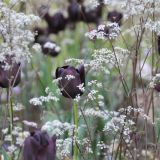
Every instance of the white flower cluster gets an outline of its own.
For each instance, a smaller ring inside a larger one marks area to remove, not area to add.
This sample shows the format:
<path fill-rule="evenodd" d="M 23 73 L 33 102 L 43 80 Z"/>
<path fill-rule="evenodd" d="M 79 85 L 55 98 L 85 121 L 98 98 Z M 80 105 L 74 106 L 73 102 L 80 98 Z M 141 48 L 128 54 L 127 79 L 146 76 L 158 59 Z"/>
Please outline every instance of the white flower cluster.
<path fill-rule="evenodd" d="M 151 118 L 146 114 L 142 108 L 134 108 L 131 106 L 126 107 L 128 108 L 123 108 L 119 109 L 120 114 L 121 113 L 125 113 L 124 112 L 128 114 L 126 115 L 130 115 L 132 111 L 133 112 L 136 114 L 138 114 L 142 117 L 144 118 L 142 119 L 151 120 Z"/>
<path fill-rule="evenodd" d="M 109 38 L 109 40 L 117 38 L 120 33 L 120 28 L 118 24 L 116 23 L 109 23 L 106 25 L 100 25 L 99 24 L 98 29 L 91 30 L 91 31 L 86 33 L 85 36 L 92 40 L 97 39 L 108 40 Z"/>
<path fill-rule="evenodd" d="M 93 151 L 91 146 L 91 142 L 89 138 L 86 137 L 80 140 L 78 140 L 78 144 L 83 148 L 83 152 L 82 150 L 83 154 L 89 154 L 87 153 L 91 154 L 89 153 L 93 154 Z"/>
<path fill-rule="evenodd" d="M 11 145 L 7 146 L 7 150 L 8 154 L 13 154 L 17 149 L 18 151 L 18 146 L 21 146 L 19 147 L 23 146 L 24 140 L 27 139 L 25 138 L 29 136 L 29 132 L 25 131 L 22 131 L 22 128 L 15 126 L 14 125 L 12 132 L 12 134 L 8 134 L 8 130 L 9 132 L 8 128 L 2 130 L 2 132 L 4 136 L 4 143 L 10 144 Z M 13 142 L 13 137 L 15 140 L 15 142 Z"/>
<path fill-rule="evenodd" d="M 133 131 L 133 130 L 135 123 L 125 115 L 121 114 L 123 115 L 114 116 L 106 123 L 104 127 L 104 131 L 108 132 L 112 132 L 110 133 L 115 135 L 117 134 L 118 136 L 122 136 L 123 134 L 123 137 L 126 143 L 128 143 L 131 139 L 131 137 L 130 136 Z"/>
<path fill-rule="evenodd" d="M 112 50 L 105 49 L 107 48 L 101 48 L 103 49 L 95 50 L 93 56 L 92 54 L 93 59 L 89 62 L 89 66 L 90 66 L 92 70 L 97 70 L 95 71 L 100 70 L 101 70 L 106 72 L 106 69 L 107 71 L 108 74 L 109 72 L 109 70 L 107 70 L 106 67 L 106 65 L 110 64 L 108 63 L 115 64 L 115 60 L 114 56 L 111 51 Z"/>
<path fill-rule="evenodd" d="M 65 138 L 67 139 L 62 140 L 64 139 L 59 139 L 56 141 L 57 153 L 60 158 L 63 159 L 68 157 L 68 159 L 71 155 L 71 150 L 73 141 L 72 138 Z"/>
<path fill-rule="evenodd" d="M 152 79 L 152 80 L 149 85 L 151 89 L 152 88 L 155 88 L 156 85 L 160 84 L 160 74 L 159 73 L 155 75 Z"/>
<path fill-rule="evenodd" d="M 56 96 L 55 97 L 53 93 L 49 91 L 49 88 L 46 88 L 45 93 L 46 91 L 47 96 L 40 96 L 39 98 L 37 97 L 30 99 L 30 103 L 36 106 L 42 106 L 44 102 L 55 101 L 55 102 L 59 101 L 59 97 L 58 99 Z"/>
<path fill-rule="evenodd" d="M 72 58 L 68 58 L 70 59 L 66 59 L 65 62 L 65 63 L 69 64 L 72 63 L 77 65 L 78 64 L 84 64 L 84 59 L 80 59 Z"/>
<path fill-rule="evenodd" d="M 139 15 L 147 15 L 147 13 L 150 14 L 154 13 L 153 12 L 153 11 L 156 12 L 156 11 L 159 12 L 160 2 L 159 0 L 153 1 L 155 0 L 149 0 L 139 1 L 135 0 L 127 1 L 129 0 L 124 0 L 122 7 L 122 9 L 125 8 L 125 12 L 128 16 Z M 129 3 L 126 3 L 127 2 Z"/>
<path fill-rule="evenodd" d="M 109 117 L 109 112 L 106 110 L 103 111 L 98 109 L 97 110 L 92 108 L 89 108 L 84 111 L 84 115 L 88 117 L 101 118 L 105 120 L 107 120 Z"/>
<path fill-rule="evenodd" d="M 24 106 L 22 104 L 18 103 L 17 104 L 13 106 L 13 111 L 20 111 L 24 109 Z"/>
<path fill-rule="evenodd" d="M 123 10 L 124 13 L 126 18 L 130 18 L 128 17 L 132 16 L 142 15 L 146 16 L 148 14 L 152 14 L 154 12 L 156 13 L 160 11 L 159 8 L 160 10 L 160 1 L 158 0 L 154 1 L 156 0 L 145 0 L 141 1 L 133 0 L 104 0 L 104 4 L 109 5 L 115 7 L 119 6 L 119 9 Z"/>
<path fill-rule="evenodd" d="M 27 126 L 37 128 L 37 123 L 28 121 L 27 120 L 23 120 L 23 123 Z"/>
<path fill-rule="evenodd" d="M 97 1 L 99 0 L 86 0 L 88 1 L 84 1 L 84 6 L 85 6 L 87 10 L 91 10 L 99 6 L 101 4 Z"/>
<path fill-rule="evenodd" d="M 102 83 L 96 80 L 92 80 L 88 82 L 85 88 L 85 90 L 87 94 L 86 99 L 83 101 L 86 106 L 86 102 L 87 104 L 87 105 L 92 101 L 97 103 L 98 105 L 99 103 L 99 107 L 104 107 L 104 104 L 105 106 L 103 99 L 104 101 L 104 97 L 100 94 L 99 93 L 99 89 L 102 89 Z M 90 92 L 87 92 L 88 91 Z"/>
<path fill-rule="evenodd" d="M 115 47 L 114 50 L 115 51 L 112 51 L 106 48 L 102 48 L 98 50 L 95 50 L 93 56 L 92 54 L 93 58 L 89 63 L 89 67 L 90 66 L 92 70 L 101 70 L 106 72 L 104 73 L 109 73 L 109 69 L 108 71 L 106 67 L 110 67 L 110 68 L 118 65 L 121 66 L 122 66 L 124 61 L 129 57 L 129 53 L 131 53 L 127 50 L 119 47 Z"/>
<path fill-rule="evenodd" d="M 101 149 L 101 150 L 106 149 L 109 147 L 102 141 L 100 141 L 97 143 L 97 147 Z"/>
<path fill-rule="evenodd" d="M 0 44 L 0 61 L 4 61 L 6 56 L 7 55 L 11 56 L 13 61 L 17 62 L 21 62 L 22 60 L 29 61 L 31 56 L 29 46 L 34 40 L 34 35 L 30 30 L 30 28 L 34 23 L 39 21 L 40 20 L 39 17 L 32 15 L 26 15 L 23 13 L 18 13 L 12 9 L 11 9 L 5 4 L 1 2 L 0 3 L 0 28 L 0 35 L 3 40 Z"/>
<path fill-rule="evenodd" d="M 75 76 L 71 75 L 66 75 L 65 79 L 70 80 L 75 79 Z"/>
<path fill-rule="evenodd" d="M 84 84 L 83 82 L 82 84 L 80 84 L 77 86 L 79 89 L 80 90 L 83 92 L 85 91 Z"/>
<path fill-rule="evenodd" d="M 12 146 L 11 144 L 8 148 L 8 154 L 12 155 L 18 148 L 18 147 L 12 144 Z"/>
<path fill-rule="evenodd" d="M 160 21 L 159 20 L 157 21 L 153 21 L 150 19 L 146 22 L 145 27 L 145 28 L 150 30 L 152 33 L 152 31 L 156 33 L 158 35 L 160 35 Z"/>
<path fill-rule="evenodd" d="M 81 92 L 85 92 L 85 90 L 84 83 L 80 84 L 77 86 L 78 88 Z M 80 94 L 76 95 L 77 96 L 73 99 L 77 102 L 78 102 L 82 99 L 81 98 Z"/>
<path fill-rule="evenodd" d="M 60 52 L 61 48 L 57 45 L 55 43 L 51 42 L 47 41 L 49 42 L 47 42 L 42 46 L 45 48 L 53 49 L 57 52 Z"/>
<path fill-rule="evenodd" d="M 52 137 L 54 135 L 59 136 L 63 135 L 67 130 L 70 135 L 72 134 L 74 129 L 74 125 L 71 124 L 66 122 L 64 123 L 63 123 L 58 120 L 55 120 L 51 122 L 50 121 L 46 122 L 42 127 L 42 131 L 43 130 L 47 131 Z"/>

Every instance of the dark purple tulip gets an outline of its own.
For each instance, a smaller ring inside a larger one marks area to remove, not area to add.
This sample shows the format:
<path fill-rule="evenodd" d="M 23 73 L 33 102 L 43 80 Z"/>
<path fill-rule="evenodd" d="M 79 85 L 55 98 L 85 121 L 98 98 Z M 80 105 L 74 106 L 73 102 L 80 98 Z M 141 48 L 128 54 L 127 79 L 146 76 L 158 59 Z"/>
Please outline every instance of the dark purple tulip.
<path fill-rule="evenodd" d="M 66 24 L 66 20 L 62 13 L 60 12 L 58 12 L 54 14 L 48 22 L 49 27 L 49 31 L 52 33 L 55 33 L 56 34 L 61 31 L 65 29 Z"/>
<path fill-rule="evenodd" d="M 17 86 L 20 82 L 21 78 L 21 74 L 20 63 L 12 63 L 11 58 L 7 58 L 6 63 L 12 67 L 8 70 L 4 70 L 6 69 L 4 68 L 5 64 L 4 62 L 0 62 L 0 87 L 4 88 L 13 87 Z"/>
<path fill-rule="evenodd" d="M 48 41 L 46 42 L 41 45 L 43 53 L 47 55 L 49 55 L 53 57 L 55 57 L 60 53 L 61 49 L 59 46 L 58 47 L 56 43 L 51 41 Z"/>
<path fill-rule="evenodd" d="M 81 8 L 80 3 L 79 5 L 76 1 L 74 1 L 71 3 L 70 4 L 68 8 L 69 20 L 71 22 L 77 22 L 81 20 Z"/>
<path fill-rule="evenodd" d="M 86 85 L 85 84 L 85 73 L 84 66 L 82 65 L 80 65 L 77 69 L 71 66 L 67 66 L 59 67 L 56 69 L 56 78 L 61 78 L 61 80 L 59 82 L 59 87 L 61 90 L 62 95 L 67 98 L 73 98 L 73 99 L 78 95 L 82 95 L 83 93 L 77 86 L 81 85 L 82 84 Z M 66 78 L 67 76 L 68 75 L 74 76 L 74 79 L 69 79 L 69 80 Z"/>
<path fill-rule="evenodd" d="M 53 57 L 55 57 L 60 53 L 61 49 L 57 44 L 56 46 L 56 43 L 49 39 L 46 35 L 47 34 L 42 35 L 44 34 L 40 31 L 42 30 L 39 30 L 40 32 L 39 36 L 36 38 L 35 37 L 35 42 L 40 44 L 41 46 L 42 51 L 45 55 L 49 55 Z"/>
<path fill-rule="evenodd" d="M 94 23 L 98 25 L 101 17 L 102 15 L 102 5 L 100 5 L 94 9 L 90 10 L 87 10 L 86 7 L 82 6 L 82 12 L 83 12 L 82 16 L 82 20 L 85 22 L 90 23 Z"/>
<path fill-rule="evenodd" d="M 158 36 L 158 52 L 160 55 L 160 36 Z"/>
<path fill-rule="evenodd" d="M 45 22 L 46 21 L 48 25 L 48 29 L 49 33 L 53 33 L 56 34 L 65 29 L 67 21 L 66 19 L 61 12 L 59 12 L 55 13 L 52 17 L 49 13 L 49 9 L 48 6 L 43 5 L 43 7 L 42 5 L 39 9 L 39 11 L 40 17 L 41 15 L 44 20 L 45 18 Z"/>
<path fill-rule="evenodd" d="M 50 138 L 46 132 L 42 131 L 35 131 L 37 132 L 32 132 L 30 136 L 25 139 L 23 153 L 23 160 L 55 160 L 56 154 L 56 138 L 54 137 Z"/>
<path fill-rule="evenodd" d="M 113 12 L 109 12 L 107 17 L 108 21 L 112 22 L 113 24 L 114 22 L 119 24 L 120 27 L 121 25 L 121 21 L 123 17 L 122 13 L 115 11 L 111 11 Z"/>

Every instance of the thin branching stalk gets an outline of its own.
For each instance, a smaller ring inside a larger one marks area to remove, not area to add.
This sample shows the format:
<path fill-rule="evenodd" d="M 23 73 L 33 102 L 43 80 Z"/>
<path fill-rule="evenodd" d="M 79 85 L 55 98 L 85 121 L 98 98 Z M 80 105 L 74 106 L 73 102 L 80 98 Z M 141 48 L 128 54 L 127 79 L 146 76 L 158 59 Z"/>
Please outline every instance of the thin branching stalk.
<path fill-rule="evenodd" d="M 75 125 L 74 132 L 74 141 L 73 156 L 73 160 L 78 160 L 78 148 L 76 144 L 76 140 L 78 137 L 78 107 L 77 102 L 74 102 L 73 108 L 74 124 Z"/>

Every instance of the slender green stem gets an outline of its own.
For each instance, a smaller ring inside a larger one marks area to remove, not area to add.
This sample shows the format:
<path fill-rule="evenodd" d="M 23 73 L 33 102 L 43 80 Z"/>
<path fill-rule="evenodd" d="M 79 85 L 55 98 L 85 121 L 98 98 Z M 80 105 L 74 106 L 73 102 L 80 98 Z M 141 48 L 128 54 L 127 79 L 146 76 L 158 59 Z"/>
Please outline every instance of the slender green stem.
<path fill-rule="evenodd" d="M 74 140 L 74 147 L 73 150 L 74 148 L 73 153 L 73 160 L 78 160 L 78 148 L 76 144 L 76 139 L 78 135 L 77 128 L 78 130 L 78 106 L 76 102 L 74 102 L 73 111 L 74 116 L 73 114 L 74 118 L 74 123 L 75 127 L 74 134 L 75 139 Z"/>
<path fill-rule="evenodd" d="M 13 128 L 13 106 L 11 97 L 11 93 L 10 84 L 8 89 L 7 87 L 7 104 L 9 112 L 10 121 L 9 122 L 9 130 L 12 140 L 11 139 L 11 144 L 13 144 L 13 134 L 12 136 Z M 13 155 L 14 157 L 13 153 L 10 157 L 11 160 L 15 159 L 14 158 Z"/>
<path fill-rule="evenodd" d="M 9 130 L 11 135 L 12 135 L 13 123 L 13 111 L 11 99 L 11 97 L 10 93 L 11 95 L 10 88 L 7 88 L 7 103 L 9 114 L 10 120 L 10 124 L 9 122 L 10 127 Z"/>

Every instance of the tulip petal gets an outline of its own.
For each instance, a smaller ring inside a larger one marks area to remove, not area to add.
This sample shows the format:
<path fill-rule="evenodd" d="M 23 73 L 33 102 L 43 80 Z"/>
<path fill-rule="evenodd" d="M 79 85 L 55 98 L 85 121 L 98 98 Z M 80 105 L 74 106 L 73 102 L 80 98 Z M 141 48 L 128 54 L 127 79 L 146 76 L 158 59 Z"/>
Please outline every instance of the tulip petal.
<path fill-rule="evenodd" d="M 84 65 L 80 65 L 80 67 L 79 65 L 77 69 L 80 75 L 81 81 L 82 84 L 83 82 L 85 87 L 85 70 Z"/>
<path fill-rule="evenodd" d="M 64 70 L 63 68 L 59 67 L 56 69 L 56 75 L 55 73 L 56 79 L 60 77 L 60 76 Z"/>
<path fill-rule="evenodd" d="M 55 160 L 56 154 L 56 137 L 54 137 L 50 138 L 47 133 L 48 132 L 41 131 L 37 131 L 34 133 L 30 133 L 32 134 L 28 137 L 26 139 L 24 143 L 23 156 L 23 160 Z"/>

